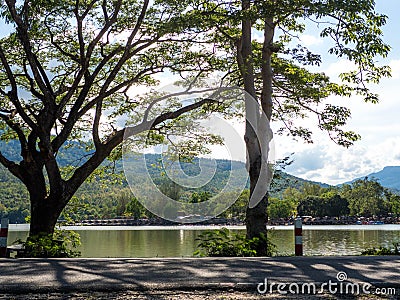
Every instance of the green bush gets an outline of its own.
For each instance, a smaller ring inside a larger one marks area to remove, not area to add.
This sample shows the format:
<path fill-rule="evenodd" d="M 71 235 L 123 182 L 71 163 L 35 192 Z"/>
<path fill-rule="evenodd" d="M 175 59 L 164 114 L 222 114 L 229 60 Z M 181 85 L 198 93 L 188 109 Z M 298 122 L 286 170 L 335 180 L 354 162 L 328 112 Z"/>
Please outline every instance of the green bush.
<path fill-rule="evenodd" d="M 194 255 L 204 257 L 204 256 L 217 257 L 253 257 L 258 256 L 256 250 L 258 243 L 264 243 L 267 248 L 267 255 L 271 256 L 276 253 L 276 246 L 274 245 L 264 236 L 260 238 L 247 239 L 245 234 L 235 233 L 225 228 L 214 230 L 208 230 L 201 234 L 196 240 L 201 242 L 197 246 L 198 250 L 194 251 Z"/>
<path fill-rule="evenodd" d="M 400 255 L 400 243 L 393 243 L 394 248 L 379 247 L 378 249 L 376 248 L 370 248 L 365 250 L 360 254 L 363 255 L 376 255 L 380 256 L 389 255 Z"/>
<path fill-rule="evenodd" d="M 75 250 L 80 244 L 80 238 L 79 234 L 73 231 L 67 230 L 55 230 L 54 235 L 41 235 L 29 236 L 25 242 L 18 240 L 14 243 L 20 243 L 24 246 L 24 250 L 23 257 L 46 258 L 61 258 L 76 257 L 80 256 L 80 251 Z"/>

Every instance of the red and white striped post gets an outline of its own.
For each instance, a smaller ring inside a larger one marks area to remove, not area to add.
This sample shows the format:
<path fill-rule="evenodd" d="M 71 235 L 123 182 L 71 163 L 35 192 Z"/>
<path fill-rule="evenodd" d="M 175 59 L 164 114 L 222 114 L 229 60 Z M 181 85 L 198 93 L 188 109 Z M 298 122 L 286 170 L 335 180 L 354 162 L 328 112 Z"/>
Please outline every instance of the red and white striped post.
<path fill-rule="evenodd" d="M 9 219 L 5 218 L 3 219 L 1 219 L 0 236 L 0 257 L 6 257 L 7 251 L 7 243 L 8 231 Z"/>
<path fill-rule="evenodd" d="M 303 254 L 303 250 L 302 231 L 302 219 L 300 218 L 296 218 L 294 222 L 294 226 L 295 226 L 294 230 L 295 236 L 295 256 L 302 256 Z"/>

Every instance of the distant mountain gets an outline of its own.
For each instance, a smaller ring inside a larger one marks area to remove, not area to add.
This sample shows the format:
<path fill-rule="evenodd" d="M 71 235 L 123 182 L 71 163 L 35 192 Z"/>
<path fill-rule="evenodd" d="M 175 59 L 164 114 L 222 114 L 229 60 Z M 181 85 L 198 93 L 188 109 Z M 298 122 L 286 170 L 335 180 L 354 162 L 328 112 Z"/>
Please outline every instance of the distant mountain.
<path fill-rule="evenodd" d="M 366 176 L 361 177 L 346 183 L 350 183 L 353 182 L 358 179 L 362 179 L 366 177 L 370 179 L 375 179 L 384 187 L 396 190 L 400 190 L 400 166 L 387 166 L 382 170 L 378 172 L 372 173 Z"/>
<path fill-rule="evenodd" d="M 144 158 L 142 155 L 133 155 L 126 158 L 128 163 L 124 165 L 127 175 L 143 193 L 154 188 L 154 184 L 167 193 L 179 192 L 182 200 L 189 200 L 194 193 L 207 192 L 213 195 L 222 192 L 230 192 L 224 187 L 242 188 L 248 178 L 244 162 L 218 159 L 215 161 L 206 159 L 201 161 L 195 157 L 192 162 L 181 162 L 172 164 L 167 158 L 164 162 L 159 154 L 146 154 Z M 121 185 L 116 185 L 106 179 L 102 181 L 95 179 L 82 185 L 75 195 L 84 205 L 73 204 L 69 210 L 70 216 L 78 220 L 90 218 L 116 217 L 121 215 L 127 202 L 132 196 L 126 182 Z M 9 218 L 11 223 L 23 223 L 29 214 L 30 205 L 28 192 L 22 183 L 0 164 L 0 218 L 5 217 Z M 88 159 L 87 152 L 79 143 L 72 143 L 61 148 L 57 155 L 57 160 L 61 167 L 80 164 L 83 162 L 81 158 Z M 288 174 L 281 171 L 276 171 L 271 190 L 271 197 L 279 197 L 287 187 L 301 188 L 305 182 L 315 183 L 324 186 L 324 184 L 308 181 Z M 20 148 L 18 142 L 14 140 L 7 143 L 0 142 L 0 151 L 5 157 L 18 163 L 20 159 Z M 117 172 L 122 170 L 122 161 L 118 161 L 114 166 Z M 171 181 L 170 174 L 174 179 L 179 178 L 177 182 L 182 183 L 181 188 Z M 141 215 L 149 216 L 139 207 L 134 210 Z M 146 180 L 145 173 L 151 177 L 152 183 Z M 187 184 L 186 177 L 189 181 L 195 179 L 195 184 Z M 166 169 L 170 170 L 167 176 L 162 176 Z M 207 174 L 212 176 L 208 179 Z M 246 189 L 249 186 L 247 181 Z"/>
<path fill-rule="evenodd" d="M 225 185 L 231 170 L 238 170 L 245 169 L 244 162 L 218 159 L 216 161 L 217 174 L 203 189 L 207 191 L 221 189 Z M 282 171 L 276 171 L 272 187 L 272 194 L 278 194 L 288 187 L 300 188 L 306 182 L 319 185 L 322 187 L 328 187 L 329 185 L 323 183 L 306 180 L 289 174 Z M 58 153 L 57 159 L 61 167 L 72 165 L 81 164 L 82 158 L 89 153 L 78 143 L 73 142 L 66 146 L 62 147 Z M 20 147 L 18 141 L 12 140 L 7 143 L 0 142 L 0 150 L 8 159 L 19 162 L 20 158 Z M 161 156 L 157 154 L 146 154 L 146 159 L 147 170 L 152 178 L 158 180 L 162 171 L 159 164 Z M 197 176 L 200 170 L 198 158 L 194 158 L 193 163 L 179 163 L 185 174 L 191 176 Z M 20 182 L 13 176 L 0 165 L 0 182 Z M 205 159 L 203 162 L 205 166 L 211 168 L 214 161 Z M 116 163 L 117 169 L 123 168 L 121 162 Z M 137 165 L 138 161 L 132 164 Z M 143 173 L 145 170 L 136 173 Z M 135 171 L 138 171 L 137 166 Z"/>
<path fill-rule="evenodd" d="M 287 173 L 279 170 L 275 171 L 274 178 L 273 183 L 272 181 L 271 191 L 273 196 L 277 196 L 287 188 L 290 187 L 298 189 L 302 188 L 302 186 L 306 183 L 308 183 L 318 185 L 324 188 L 331 186 L 327 184 L 304 179 Z"/>
<path fill-rule="evenodd" d="M 368 177 L 375 178 L 384 186 L 390 188 L 400 189 L 400 166 L 387 166 L 382 170 L 378 172 L 370 174 Z"/>

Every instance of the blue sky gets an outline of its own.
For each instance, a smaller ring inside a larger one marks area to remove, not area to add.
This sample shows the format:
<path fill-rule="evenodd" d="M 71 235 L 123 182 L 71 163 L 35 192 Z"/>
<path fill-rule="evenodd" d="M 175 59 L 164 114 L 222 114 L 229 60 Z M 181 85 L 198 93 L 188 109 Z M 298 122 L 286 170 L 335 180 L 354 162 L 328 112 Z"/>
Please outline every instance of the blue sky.
<path fill-rule="evenodd" d="M 384 80 L 378 85 L 371 88 L 380 95 L 380 104 L 365 104 L 360 98 L 354 97 L 347 99 L 329 99 L 334 103 L 350 107 L 352 111 L 352 118 L 346 128 L 353 130 L 361 135 L 362 139 L 349 149 L 345 149 L 332 143 L 326 135 L 316 131 L 315 143 L 311 145 L 293 142 L 291 139 L 277 136 L 275 139 L 278 156 L 284 156 L 295 151 L 294 162 L 286 171 L 303 178 L 334 184 L 341 183 L 377 171 L 388 165 L 400 165 L 400 104 L 399 100 L 400 74 L 400 19 L 397 14 L 400 8 L 400 2 L 396 0 L 377 0 L 376 10 L 388 16 L 388 23 L 383 29 L 385 42 L 391 45 L 392 50 L 387 59 L 380 59 L 380 63 L 390 65 L 392 69 L 392 78 Z M 320 69 L 335 79 L 338 73 L 349 67 L 347 61 L 328 58 Z M 321 39 L 311 31 L 302 38 L 304 43 L 308 44 L 309 48 L 317 52 L 324 51 L 328 42 Z M 309 122 L 310 126 L 316 128 L 315 123 Z"/>

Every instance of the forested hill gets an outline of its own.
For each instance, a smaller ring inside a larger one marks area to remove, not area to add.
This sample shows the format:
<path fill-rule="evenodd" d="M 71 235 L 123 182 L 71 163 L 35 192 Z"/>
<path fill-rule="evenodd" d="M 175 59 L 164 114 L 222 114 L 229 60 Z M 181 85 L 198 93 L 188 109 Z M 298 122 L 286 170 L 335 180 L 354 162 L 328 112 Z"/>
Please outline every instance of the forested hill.
<path fill-rule="evenodd" d="M 335 204 L 341 204 L 345 208 L 344 213 L 363 214 L 367 215 L 373 213 L 393 213 L 400 214 L 400 196 L 387 194 L 374 182 L 358 182 L 353 188 L 345 187 L 341 188 L 329 187 L 328 185 L 304 180 L 281 171 L 276 171 L 272 186 L 270 206 L 270 215 L 278 217 L 288 217 L 297 209 L 304 215 L 333 215 L 327 209 L 336 208 Z M 111 176 L 106 172 L 103 178 L 97 174 L 80 188 L 61 217 L 77 221 L 87 219 L 114 218 L 120 216 L 130 216 L 136 219 L 140 218 L 153 217 L 151 213 L 146 210 L 134 196 L 125 181 L 114 181 L 119 176 Z M 215 167 L 216 171 L 212 179 L 200 188 L 192 188 L 182 187 L 171 182 L 168 177 L 161 174 L 166 171 L 162 167 L 160 154 L 145 154 L 146 165 L 138 163 L 144 159 L 142 155 L 130 160 L 129 170 L 135 169 L 134 175 L 138 181 L 148 172 L 159 189 L 167 195 L 182 202 L 194 202 L 203 201 L 218 193 L 222 193 L 226 197 L 233 197 L 230 193 L 222 190 L 225 186 L 230 173 L 245 168 L 244 162 L 225 160 L 204 160 L 201 166 L 207 168 Z M 27 191 L 23 185 L 6 170 L 0 166 L 0 217 L 8 217 L 12 223 L 23 223 L 29 214 L 29 203 Z M 58 155 L 59 164 L 63 167 L 77 164 L 88 153 L 75 145 L 67 149 L 63 149 Z M 223 213 L 224 217 L 235 217 L 244 218 L 248 195 L 248 191 L 244 191 L 234 206 Z M 195 158 L 192 162 L 179 162 L 180 166 L 186 175 L 190 177 L 200 175 L 199 159 Z M 19 150 L 15 142 L 11 142 L 2 148 L 2 152 L 10 159 L 17 159 Z M 356 196 L 360 194 L 360 189 L 364 192 L 372 191 L 378 193 L 379 197 L 364 197 L 360 200 Z M 122 162 L 118 161 L 115 165 L 115 174 L 122 172 Z M 395 174 L 396 168 L 384 168 L 384 173 Z M 139 183 L 140 188 L 145 191 L 150 187 Z M 380 203 L 369 203 L 371 199 Z M 364 208 L 360 207 L 359 203 L 364 203 Z M 374 207 L 379 208 L 371 212 Z M 165 164 L 172 163 L 167 160 Z"/>
<path fill-rule="evenodd" d="M 61 167 L 75 166 L 81 163 L 86 159 L 88 152 L 76 143 L 62 148 L 57 155 L 57 160 Z M 223 181 L 222 178 L 226 178 L 230 170 L 244 169 L 245 166 L 243 162 L 218 159 L 216 161 L 216 170 L 215 177 L 213 184 L 217 186 L 217 189 L 222 188 Z M 275 171 L 275 182 L 274 186 L 275 190 L 280 189 L 281 185 L 288 185 L 292 187 L 301 187 L 305 181 L 306 182 L 317 184 L 323 187 L 328 187 L 329 185 L 323 183 L 306 180 L 286 173 L 281 171 Z M 18 162 L 20 159 L 20 147 L 17 141 L 12 140 L 7 143 L 0 143 L 0 150 L 6 158 Z M 162 171 L 161 156 L 157 154 L 146 154 L 146 165 L 152 178 L 156 178 L 159 177 Z M 199 158 L 194 158 L 192 162 L 180 162 L 180 165 L 185 174 L 189 176 L 196 176 L 200 173 Z M 1 166 L 0 167 L 0 182 L 20 182 Z M 214 168 L 214 161 L 210 159 L 203 159 L 202 162 L 206 168 Z M 116 173 L 122 171 L 122 164 L 120 161 L 116 163 Z M 129 163 L 137 164 L 140 162 L 135 162 L 131 159 Z M 138 160 L 143 158 L 138 157 Z M 163 163 L 168 163 L 168 161 Z"/>
<path fill-rule="evenodd" d="M 124 212 L 123 207 L 132 196 L 126 182 L 121 182 L 117 184 L 109 183 L 112 181 L 103 181 L 96 178 L 92 181 L 84 184 L 79 190 L 73 201 L 74 205 L 80 207 L 79 210 L 85 214 L 80 213 L 79 217 L 90 218 L 114 216 Z M 22 183 L 0 165 L 0 216 L 8 216 L 12 222 L 23 223 L 25 217 L 29 215 L 29 204 L 27 191 Z M 188 190 L 183 190 L 183 193 L 208 193 L 212 194 L 217 193 L 223 189 L 230 174 L 231 170 L 244 169 L 244 162 L 225 160 L 216 160 L 216 171 L 214 177 L 203 188 Z M 65 167 L 78 164 L 87 153 L 83 148 L 75 144 L 63 149 L 58 153 L 57 158 L 61 166 Z M 287 187 L 295 187 L 300 188 L 304 182 L 310 182 L 283 172 L 277 171 L 272 187 L 276 196 Z M 146 154 L 146 164 L 150 175 L 156 183 L 168 186 L 172 184 L 164 177 L 160 174 L 164 171 L 160 167 L 160 155 L 152 154 Z M 15 141 L 0 144 L 0 149 L 4 156 L 14 161 L 19 161 L 19 144 Z M 199 174 L 200 170 L 198 159 L 196 158 L 190 163 L 180 163 L 183 170 L 188 176 L 195 176 Z M 115 173 L 122 172 L 122 163 L 117 161 Z M 204 160 L 205 167 L 210 167 L 214 166 L 213 160 Z M 328 185 L 320 184 L 322 186 Z"/>

